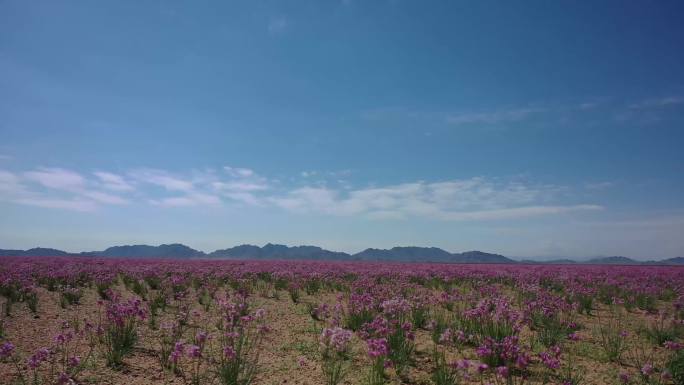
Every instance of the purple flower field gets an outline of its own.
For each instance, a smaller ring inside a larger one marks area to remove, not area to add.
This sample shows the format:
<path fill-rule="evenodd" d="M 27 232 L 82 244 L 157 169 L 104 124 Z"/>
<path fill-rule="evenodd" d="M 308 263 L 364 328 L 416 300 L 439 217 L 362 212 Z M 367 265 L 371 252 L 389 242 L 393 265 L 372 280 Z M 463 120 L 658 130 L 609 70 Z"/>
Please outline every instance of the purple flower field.
<path fill-rule="evenodd" d="M 527 265 L 469 265 L 276 261 L 215 261 L 127 260 L 60 258 L 5 258 L 0 261 L 0 325 L 0 384 L 369 384 L 684 384 L 684 268 L 670 267 Z"/>

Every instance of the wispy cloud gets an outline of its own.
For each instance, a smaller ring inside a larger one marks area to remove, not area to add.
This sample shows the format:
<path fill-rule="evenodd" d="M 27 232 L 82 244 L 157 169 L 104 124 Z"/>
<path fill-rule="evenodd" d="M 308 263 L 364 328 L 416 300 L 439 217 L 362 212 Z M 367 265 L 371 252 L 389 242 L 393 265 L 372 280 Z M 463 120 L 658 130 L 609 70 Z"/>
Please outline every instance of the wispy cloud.
<path fill-rule="evenodd" d="M 573 211 L 598 210 L 602 206 L 591 204 L 561 205 L 544 203 L 551 202 L 562 188 L 556 186 L 530 185 L 517 182 L 502 183 L 481 178 L 430 183 L 420 182 L 352 190 L 347 192 L 323 187 L 304 187 L 293 190 L 282 196 L 268 198 L 271 203 L 284 209 L 295 212 L 347 216 L 361 215 L 370 218 L 425 218 L 441 220 L 491 220 L 566 213 Z"/>
<path fill-rule="evenodd" d="M 374 121 L 404 121 L 408 120 L 420 122 L 426 122 L 446 124 L 453 126 L 480 125 L 494 125 L 521 121 L 533 118 L 534 116 L 563 109 L 557 107 L 555 108 L 544 105 L 530 105 L 526 106 L 493 108 L 476 110 L 446 111 L 440 111 L 420 110 L 402 107 L 392 107 L 378 108 L 362 111 L 360 117 L 365 120 Z M 579 109 L 580 107 L 573 105 L 572 109 Z M 591 108 L 587 103 L 585 109 Z"/>
<path fill-rule="evenodd" d="M 123 176 L 116 174 L 108 172 L 94 172 L 93 174 L 101 181 L 103 188 L 114 191 L 131 191 L 135 189 Z"/>
<path fill-rule="evenodd" d="M 671 96 L 667 97 L 651 99 L 647 99 L 633 104 L 628 108 L 637 110 L 641 109 L 658 108 L 670 106 L 680 105 L 684 104 L 684 97 L 676 96 Z"/>
<path fill-rule="evenodd" d="M 240 168 L 228 166 L 224 166 L 224 170 L 229 174 L 236 177 L 250 177 L 255 175 L 255 173 L 253 170 L 246 168 Z"/>
<path fill-rule="evenodd" d="M 14 158 L 10 155 L 2 154 L 0 154 L 0 160 L 10 160 Z"/>
<path fill-rule="evenodd" d="M 449 114 L 446 118 L 446 122 L 452 125 L 462 125 L 479 123 L 488 124 L 493 124 L 519 121 L 523 120 L 534 114 L 545 112 L 546 108 L 534 107 L 525 107 L 521 108 L 505 109 L 475 112 L 465 112 Z"/>
<path fill-rule="evenodd" d="M 0 171 L 0 200 L 20 204 L 40 207 L 84 211 L 92 211 L 101 205 L 120 205 L 129 204 L 128 200 L 120 196 L 99 190 L 96 185 L 77 172 L 59 168 L 41 168 L 18 174 L 7 171 Z"/>
<path fill-rule="evenodd" d="M 410 122 L 420 127 L 424 125 L 479 128 L 502 127 L 510 123 L 534 121 L 551 123 L 556 126 L 560 124 L 566 126 L 570 122 L 582 125 L 588 121 L 594 123 L 599 121 L 642 124 L 658 122 L 665 118 L 667 113 L 671 113 L 684 104 L 684 96 L 673 95 L 659 98 L 645 98 L 637 102 L 621 101 L 614 97 L 595 97 L 569 102 L 530 102 L 526 104 L 507 106 L 492 106 L 479 108 L 465 107 L 460 110 L 437 110 L 414 108 L 407 106 L 390 106 L 367 109 L 360 112 L 360 118 L 367 121 L 390 123 L 403 123 Z M 427 136 L 433 132 L 425 132 Z"/>
<path fill-rule="evenodd" d="M 164 170 L 152 169 L 138 169 L 129 173 L 129 176 L 138 182 L 151 184 L 162 187 L 169 191 L 191 192 L 194 188 L 192 181 L 188 180 L 182 179 Z"/>
<path fill-rule="evenodd" d="M 72 171 L 59 168 L 42 168 L 37 170 L 24 173 L 24 177 L 28 180 L 36 182 L 48 188 L 69 191 L 77 191 L 82 190 L 85 186 L 85 179 L 79 174 Z"/>
<path fill-rule="evenodd" d="M 204 193 L 194 192 L 184 196 L 171 197 L 154 200 L 156 199 L 149 200 L 153 205 L 169 207 L 203 206 L 205 205 L 214 206 L 221 206 L 221 201 L 219 197 Z"/>
<path fill-rule="evenodd" d="M 8 171 L 0 170 L 0 191 L 5 197 L 14 195 L 22 193 L 25 191 L 24 187 L 21 183 L 20 178 L 16 175 Z"/>
<path fill-rule="evenodd" d="M 95 202 L 81 199 L 54 199 L 37 197 L 31 198 L 27 197 L 25 198 L 21 198 L 14 200 L 15 203 L 32 206 L 56 209 L 62 209 L 74 211 L 88 212 L 95 211 L 98 207 Z"/>
<path fill-rule="evenodd" d="M 91 187 L 85 177 L 76 172 L 59 168 L 43 168 L 36 170 L 24 173 L 24 179 L 28 181 L 35 182 L 49 189 L 58 190 L 72 193 L 80 197 L 97 203 L 118 205 L 127 204 L 127 200 L 117 195 L 101 191 Z M 49 204 L 53 204 L 52 200 L 48 200 Z M 47 204 L 46 207 L 52 207 Z"/>
<path fill-rule="evenodd" d="M 247 168 L 224 166 L 221 173 L 214 170 L 195 171 L 189 175 L 176 174 L 164 170 L 144 169 L 132 171 L 129 175 L 139 184 L 150 184 L 160 187 L 169 192 L 178 194 L 174 196 L 149 199 L 150 203 L 157 206 L 169 207 L 198 206 L 202 205 L 219 206 L 223 204 L 224 200 L 237 202 L 242 204 L 259 205 L 261 200 L 255 195 L 270 189 L 269 180 L 257 174 L 254 170 Z"/>
<path fill-rule="evenodd" d="M 324 181 L 312 181 L 310 177 L 321 175 L 338 175 L 339 172 L 307 172 L 300 175 L 301 179 L 288 187 L 260 175 L 252 169 L 227 166 L 220 170 L 208 170 L 179 173 L 156 169 L 136 169 L 122 175 L 104 171 L 98 171 L 88 175 L 60 168 L 42 168 L 17 174 L 7 171 L 0 171 L 0 200 L 41 207 L 83 211 L 92 211 L 103 205 L 124 205 L 135 196 L 137 204 L 147 204 L 162 208 L 207 206 L 218 207 L 227 204 L 285 210 L 291 213 L 339 216 L 355 216 L 373 219 L 391 220 L 417 218 L 448 221 L 504 220 L 525 217 L 562 214 L 570 212 L 600 210 L 602 206 L 591 203 L 558 204 L 567 189 L 561 186 L 539 184 L 518 180 L 504 180 L 478 177 L 467 179 L 432 182 L 418 181 L 392 185 L 355 188 L 350 184 L 329 184 Z"/>

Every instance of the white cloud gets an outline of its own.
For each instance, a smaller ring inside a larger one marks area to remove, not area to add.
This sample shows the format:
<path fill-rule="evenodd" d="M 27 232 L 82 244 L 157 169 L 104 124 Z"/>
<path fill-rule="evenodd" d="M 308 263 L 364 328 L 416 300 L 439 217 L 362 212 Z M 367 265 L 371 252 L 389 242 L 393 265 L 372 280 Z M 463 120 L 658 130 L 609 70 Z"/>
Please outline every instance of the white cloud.
<path fill-rule="evenodd" d="M 106 204 L 121 205 L 130 203 L 127 200 L 119 196 L 103 192 L 97 191 L 83 191 L 79 194 L 94 201 L 99 203 Z"/>
<path fill-rule="evenodd" d="M 59 190 L 70 191 L 77 191 L 83 189 L 85 186 L 85 179 L 79 174 L 72 171 L 59 168 L 41 168 L 37 170 L 24 173 L 24 177 L 29 180 L 36 182 L 46 187 Z"/>
<path fill-rule="evenodd" d="M 262 199 L 261 199 L 253 194 L 248 192 L 230 192 L 223 194 L 223 196 L 234 201 L 251 206 L 263 206 Z"/>
<path fill-rule="evenodd" d="M 253 170 L 246 168 L 237 168 L 228 166 L 224 166 L 224 170 L 230 175 L 234 177 L 250 177 L 255 175 L 255 173 Z"/>
<path fill-rule="evenodd" d="M 94 172 L 93 174 L 100 179 L 104 188 L 109 190 L 118 191 L 131 191 L 135 188 L 121 176 L 113 173 L 105 172 Z"/>
<path fill-rule="evenodd" d="M 229 176 L 230 180 L 221 180 L 211 183 L 211 186 L 216 193 L 229 200 L 244 204 L 251 206 L 262 206 L 262 201 L 261 197 L 256 195 L 258 193 L 264 193 L 271 188 L 269 180 L 259 175 L 251 169 L 245 168 L 240 168 L 225 166 L 224 170 Z"/>
<path fill-rule="evenodd" d="M 13 157 L 9 155 L 4 154 L 0 154 L 0 160 L 9 160 L 13 159 Z"/>
<path fill-rule="evenodd" d="M 20 183 L 20 179 L 14 174 L 8 171 L 0 170 L 0 192 L 8 193 L 12 192 L 16 192 L 22 190 L 23 188 Z"/>
<path fill-rule="evenodd" d="M 92 187 L 90 182 L 80 174 L 73 171 L 59 168 L 41 168 L 16 175 L 6 171 L 0 171 L 0 200 L 26 205 L 41 207 L 63 209 L 79 211 L 93 211 L 102 204 L 111 205 L 121 205 L 129 203 L 126 199 L 116 195 L 100 191 Z M 36 189 L 37 184 L 47 189 L 43 191 Z"/>
<path fill-rule="evenodd" d="M 325 187 L 304 187 L 290 191 L 283 196 L 268 198 L 271 203 L 286 210 L 303 213 L 313 213 L 344 216 L 362 215 L 371 218 L 407 218 L 411 217 L 444 220 L 489 220 L 558 214 L 576 211 L 601 209 L 599 205 L 556 205 L 542 204 L 552 200 L 562 189 L 556 186 L 536 185 L 527 185 L 520 182 L 497 182 L 479 178 L 432 183 L 420 182 L 352 190 L 347 193 Z"/>
<path fill-rule="evenodd" d="M 58 168 L 43 168 L 17 174 L 0 170 L 0 200 L 35 206 L 83 211 L 92 211 L 104 205 L 126 205 L 134 197 L 140 202 L 160 207 L 188 207 L 201 206 L 218 207 L 226 203 L 265 208 L 277 208 L 296 213 L 341 216 L 355 216 L 374 219 L 390 220 L 416 218 L 451 221 L 502 220 L 534 216 L 555 215 L 579 211 L 599 210 L 602 206 L 582 203 L 558 204 L 560 198 L 567 190 L 559 186 L 536 184 L 518 180 L 503 180 L 478 177 L 468 179 L 433 182 L 418 181 L 392 185 L 355 188 L 344 182 L 333 188 L 324 182 L 290 189 L 275 181 L 262 177 L 251 169 L 226 167 L 224 173 L 208 170 L 186 174 L 171 173 L 165 170 L 143 169 L 130 171 L 126 177 L 105 171 L 94 172 L 89 178 L 74 171 Z M 132 195 L 120 195 L 133 190 Z"/>
<path fill-rule="evenodd" d="M 131 172 L 130 176 L 139 182 L 156 185 L 170 191 L 178 191 L 189 192 L 193 190 L 194 186 L 192 180 L 183 179 L 173 175 L 163 170 L 151 169 L 139 169 Z"/>
<path fill-rule="evenodd" d="M 221 201 L 219 197 L 212 195 L 201 193 L 192 193 L 185 196 L 163 198 L 156 200 L 149 200 L 153 205 L 167 207 L 175 207 L 198 206 L 206 205 L 215 206 L 221 205 Z"/>
<path fill-rule="evenodd" d="M 266 190 L 270 187 L 265 183 L 257 181 L 231 181 L 227 182 L 215 182 L 211 185 L 216 189 L 222 191 L 261 191 Z"/>

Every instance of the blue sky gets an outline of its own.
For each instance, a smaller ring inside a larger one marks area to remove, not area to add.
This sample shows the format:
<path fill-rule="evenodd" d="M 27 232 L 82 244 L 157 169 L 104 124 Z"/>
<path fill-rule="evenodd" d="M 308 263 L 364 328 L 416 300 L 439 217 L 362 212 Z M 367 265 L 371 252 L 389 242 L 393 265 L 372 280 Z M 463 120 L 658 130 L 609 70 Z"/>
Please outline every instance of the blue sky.
<path fill-rule="evenodd" d="M 622 255 L 639 258 L 684 256 L 684 29 L 681 2 L 602 1 L 598 2 L 382 1 L 274 1 L 178 3 L 163 1 L 137 2 L 4 1 L 0 4 L 0 248 L 56 247 L 68 250 L 99 249 L 113 244 L 181 242 L 206 251 L 242 243 L 314 244 L 341 251 L 400 245 L 437 246 L 452 251 L 477 249 L 514 256 L 569 256 Z"/>

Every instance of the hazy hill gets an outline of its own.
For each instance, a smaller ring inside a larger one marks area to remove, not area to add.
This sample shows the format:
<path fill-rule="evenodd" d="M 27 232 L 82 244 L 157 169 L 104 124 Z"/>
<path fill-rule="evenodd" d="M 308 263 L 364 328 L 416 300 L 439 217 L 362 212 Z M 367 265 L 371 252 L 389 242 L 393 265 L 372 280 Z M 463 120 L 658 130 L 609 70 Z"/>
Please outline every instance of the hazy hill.
<path fill-rule="evenodd" d="M 370 248 L 353 255 L 352 258 L 356 260 L 379 261 L 404 261 L 404 262 L 420 260 L 434 262 L 450 262 L 453 255 L 442 249 L 434 247 L 395 247 L 391 249 L 380 249 Z"/>
<path fill-rule="evenodd" d="M 316 246 L 297 246 L 289 247 L 285 245 L 273 244 L 269 243 L 262 247 L 251 245 L 241 245 L 226 249 L 217 250 L 207 255 L 208 257 L 217 258 L 256 259 L 296 259 L 329 260 L 346 260 L 350 258 L 349 254 L 341 252 L 337 252 L 326 250 Z"/>
<path fill-rule="evenodd" d="M 499 264 L 504 263 L 515 263 L 517 262 L 504 256 L 497 254 L 488 253 L 479 251 L 469 251 L 458 254 L 459 253 L 451 254 L 457 258 L 453 262 L 470 263 L 495 263 Z"/>
<path fill-rule="evenodd" d="M 110 247 L 102 251 L 72 253 L 50 248 L 36 248 L 25 250 L 0 249 L 0 257 L 15 256 L 21 257 L 64 256 L 122 258 L 154 258 L 187 259 L 205 258 L 216 259 L 253 259 L 257 260 L 280 259 L 303 260 L 341 260 L 370 261 L 407 262 L 463 263 L 504 264 L 516 263 L 527 264 L 589 264 L 612 265 L 684 265 L 684 257 L 671 258 L 658 261 L 638 261 L 622 256 L 599 257 L 587 260 L 574 260 L 566 258 L 560 258 L 553 260 L 535 260 L 525 259 L 517 261 L 502 255 L 477 251 L 470 251 L 459 253 L 452 253 L 436 247 L 419 247 L 413 246 L 384 249 L 369 248 L 353 255 L 346 253 L 327 250 L 316 246 L 290 246 L 268 243 L 262 247 L 246 244 L 224 249 L 220 249 L 207 254 L 182 244 L 175 243 L 156 246 L 144 245 L 127 245 Z"/>
<path fill-rule="evenodd" d="M 204 253 L 181 244 L 163 244 L 158 246 L 140 245 L 134 245 L 114 246 L 100 252 L 93 252 L 87 253 L 92 255 L 104 257 L 123 258 L 172 258 L 179 259 L 201 257 L 205 255 Z"/>
<path fill-rule="evenodd" d="M 612 256 L 608 257 L 602 257 L 590 259 L 585 263 L 592 264 L 604 264 L 602 265 L 613 264 L 624 265 L 639 264 L 640 262 L 634 260 L 626 257 L 620 256 Z"/>
<path fill-rule="evenodd" d="M 42 256 L 67 256 L 70 254 L 64 251 L 51 248 L 44 248 L 39 247 L 26 250 L 12 250 L 0 249 L 0 256 L 23 256 L 27 257 Z"/>

